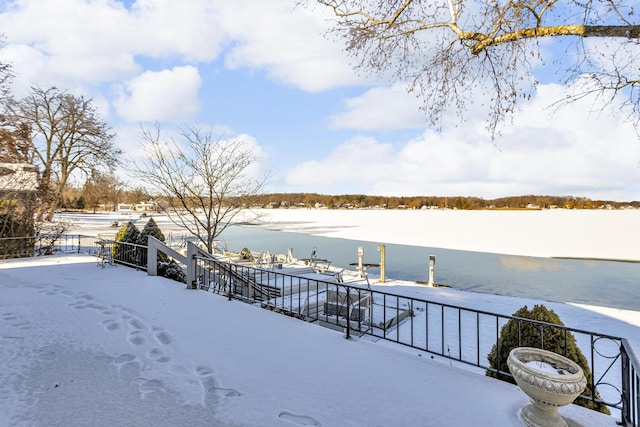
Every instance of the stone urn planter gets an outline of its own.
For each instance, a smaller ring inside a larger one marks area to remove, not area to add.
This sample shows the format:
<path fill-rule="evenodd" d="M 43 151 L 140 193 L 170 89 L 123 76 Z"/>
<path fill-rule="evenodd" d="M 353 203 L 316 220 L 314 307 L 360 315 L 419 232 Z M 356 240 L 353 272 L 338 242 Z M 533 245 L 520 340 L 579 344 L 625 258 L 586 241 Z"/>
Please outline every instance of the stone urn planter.
<path fill-rule="evenodd" d="M 521 410 L 521 418 L 527 426 L 538 427 L 567 427 L 567 423 L 558 413 L 559 408 L 572 403 L 585 389 L 587 382 L 582 369 L 578 364 L 567 358 L 550 351 L 527 347 L 520 347 L 512 349 L 506 362 L 518 386 L 530 397 L 532 403 Z"/>

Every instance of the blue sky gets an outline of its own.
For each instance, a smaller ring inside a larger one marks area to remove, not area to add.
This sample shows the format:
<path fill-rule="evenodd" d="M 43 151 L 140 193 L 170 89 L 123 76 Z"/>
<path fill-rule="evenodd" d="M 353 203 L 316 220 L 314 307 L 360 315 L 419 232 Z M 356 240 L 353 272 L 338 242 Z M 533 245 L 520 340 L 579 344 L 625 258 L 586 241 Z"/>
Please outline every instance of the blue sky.
<path fill-rule="evenodd" d="M 139 155 L 140 125 L 159 123 L 168 134 L 177 126 L 214 126 L 222 137 L 243 137 L 255 150 L 260 171 L 272 171 L 268 192 L 314 192 L 327 194 L 422 195 L 498 197 L 527 194 L 570 195 L 597 199 L 640 200 L 640 143 L 631 126 L 606 113 L 593 114 L 593 100 L 585 100 L 553 114 L 548 105 L 565 93 L 552 76 L 539 69 L 542 83 L 532 101 L 524 105 L 493 145 L 485 129 L 486 114 L 474 105 L 462 122 L 456 117 L 445 115 L 442 129 L 429 128 L 418 99 L 406 93 L 404 83 L 355 74 L 340 42 L 323 37 L 332 17 L 329 11 L 319 7 L 295 8 L 296 0 L 191 0 L 185 3 L 168 0 L 143 0 L 123 2 L 112 0 L 17 0 L 0 2 L 0 31 L 5 37 L 0 59 L 12 63 L 16 74 L 13 91 L 19 96 L 26 95 L 31 85 L 55 86 L 93 99 L 104 120 L 117 132 L 116 144 L 133 160 Z"/>

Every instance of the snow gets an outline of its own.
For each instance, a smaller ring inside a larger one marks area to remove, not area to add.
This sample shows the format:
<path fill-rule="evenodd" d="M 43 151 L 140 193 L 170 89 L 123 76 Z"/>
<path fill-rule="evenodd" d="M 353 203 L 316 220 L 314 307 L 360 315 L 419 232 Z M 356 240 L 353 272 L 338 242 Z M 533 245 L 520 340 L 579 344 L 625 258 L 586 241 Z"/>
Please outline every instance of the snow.
<path fill-rule="evenodd" d="M 307 425 L 338 426 L 444 426 L 520 426 L 519 412 L 529 399 L 514 385 L 491 379 L 451 362 L 389 343 L 357 337 L 347 340 L 344 334 L 210 293 L 186 289 L 185 285 L 121 266 L 98 267 L 95 258 L 82 255 L 62 255 L 49 257 L 0 261 L 0 426 L 212 426 L 284 426 Z M 640 312 L 546 302 L 567 325 L 630 338 L 635 349 L 640 349 Z M 410 286 L 399 288 L 428 298 L 509 315 L 531 300 L 459 291 L 451 289 Z M 573 405 L 559 410 L 572 426 L 614 426 L 617 419 Z M 92 224 L 96 231 L 107 230 L 107 215 L 103 224 Z M 405 244 L 416 244 L 408 238 Z"/>
<path fill-rule="evenodd" d="M 554 375 L 564 375 L 568 374 L 568 371 L 561 369 L 556 368 L 552 365 L 546 362 L 540 361 L 530 361 L 525 363 L 525 365 L 534 370 L 542 373 Z"/>
<path fill-rule="evenodd" d="M 640 260 L 636 235 L 629 230 L 635 230 L 640 222 L 640 209 L 616 210 L 568 210 L 562 209 L 540 210 L 326 210 L 318 209 L 264 209 L 256 211 L 264 227 L 287 231 L 390 244 L 399 244 L 526 256 L 584 258 L 628 260 Z"/>

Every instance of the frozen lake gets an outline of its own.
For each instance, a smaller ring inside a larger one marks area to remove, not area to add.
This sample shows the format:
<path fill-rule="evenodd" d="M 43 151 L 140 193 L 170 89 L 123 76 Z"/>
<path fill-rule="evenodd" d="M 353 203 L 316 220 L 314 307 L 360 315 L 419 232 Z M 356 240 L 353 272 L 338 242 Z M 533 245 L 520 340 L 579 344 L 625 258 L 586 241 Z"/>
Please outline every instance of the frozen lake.
<path fill-rule="evenodd" d="M 391 244 L 386 244 L 386 280 L 428 281 L 428 256 L 436 255 L 435 281 L 439 284 L 448 285 L 457 289 L 562 302 L 570 302 L 633 310 L 640 308 L 640 263 L 529 257 Z M 305 258 L 309 256 L 312 248 L 316 248 L 318 257 L 331 260 L 334 266 L 353 269 L 349 264 L 357 261 L 357 247 L 364 247 L 364 262 L 377 264 L 380 260 L 377 243 L 268 230 L 257 227 L 235 226 L 225 230 L 220 241 L 229 251 L 240 251 L 244 246 L 256 252 L 269 250 L 272 254 L 286 254 L 288 248 L 293 248 L 294 257 Z M 372 268 L 369 273 L 372 278 L 380 274 L 379 268 Z"/>
<path fill-rule="evenodd" d="M 393 280 L 428 281 L 428 260 L 430 255 L 436 255 L 435 282 L 463 290 L 563 302 L 577 303 L 638 311 L 640 304 L 640 262 L 629 262 L 535 257 L 450 249 L 404 244 L 386 243 L 386 279 L 393 285 Z M 361 240 L 313 235 L 308 227 L 304 232 L 277 231 L 255 226 L 232 226 L 226 230 L 219 239 L 222 246 L 231 251 L 240 251 L 244 246 L 255 252 L 268 251 L 274 254 L 286 254 L 291 247 L 296 258 L 307 258 L 315 247 L 318 256 L 332 261 L 332 265 L 344 268 L 355 269 L 348 264 L 357 262 L 357 247 L 363 247 L 365 263 L 376 263 L 380 262 L 379 243 Z M 136 215 L 126 216 L 115 214 L 62 214 L 58 217 L 74 221 L 76 225 L 70 232 L 92 235 L 103 233 L 115 235 L 116 229 L 110 227 L 110 222 L 117 217 L 120 223 L 133 218 L 140 229 L 147 220 Z M 155 218 L 163 230 L 171 230 L 176 237 L 182 234 L 166 218 L 161 216 Z M 348 235 L 363 235 L 362 231 L 342 225 L 339 232 Z M 377 267 L 368 272 L 373 284 L 381 272 Z M 638 212 L 612 212 L 616 215 L 636 216 Z M 348 214 L 344 212 L 323 211 L 319 215 Z M 319 213 L 309 210 L 294 214 Z M 408 241 L 399 229 L 397 234 Z M 604 218 L 605 212 L 595 212 Z M 407 214 L 402 212 L 390 213 L 397 215 Z M 448 212 L 457 216 L 461 212 Z M 456 234 L 452 240 L 461 238 Z M 448 213 L 436 212 L 440 216 Z M 381 236 L 380 244 L 386 240 Z M 488 215 L 481 211 L 478 215 Z M 519 246 L 529 246 L 526 242 Z"/>

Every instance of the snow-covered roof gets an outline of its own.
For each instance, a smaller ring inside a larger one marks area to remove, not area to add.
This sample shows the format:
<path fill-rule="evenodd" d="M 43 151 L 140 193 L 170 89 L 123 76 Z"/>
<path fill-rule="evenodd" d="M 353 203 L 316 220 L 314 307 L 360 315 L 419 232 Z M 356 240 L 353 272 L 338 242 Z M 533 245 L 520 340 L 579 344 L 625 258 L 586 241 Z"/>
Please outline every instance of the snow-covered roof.
<path fill-rule="evenodd" d="M 39 181 L 39 172 L 38 167 L 28 163 L 0 163 L 0 192 L 17 192 L 22 193 L 29 192 L 33 192 L 38 189 Z"/>

